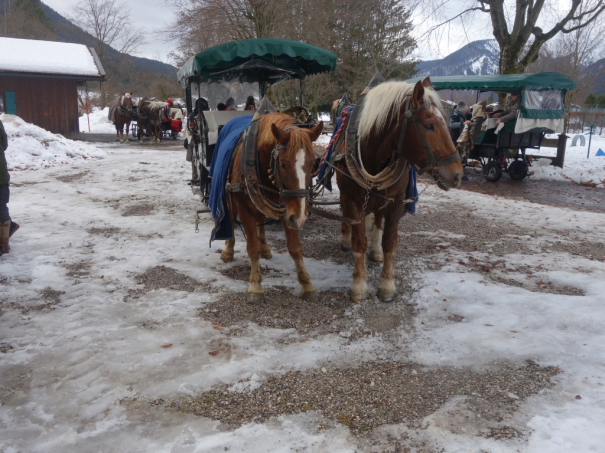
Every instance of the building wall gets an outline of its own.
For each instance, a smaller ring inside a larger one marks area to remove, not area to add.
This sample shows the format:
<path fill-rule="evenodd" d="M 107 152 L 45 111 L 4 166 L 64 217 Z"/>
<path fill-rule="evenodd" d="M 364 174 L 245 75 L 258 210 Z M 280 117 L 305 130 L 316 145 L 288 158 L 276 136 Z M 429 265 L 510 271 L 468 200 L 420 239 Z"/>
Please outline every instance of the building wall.
<path fill-rule="evenodd" d="M 77 81 L 68 79 L 58 79 L 39 77 L 7 76 L 0 75 L 0 95 L 3 99 L 3 104 L 6 108 L 5 92 L 10 91 L 15 93 L 16 114 L 24 120 L 43 128 L 51 132 L 61 134 L 68 138 L 78 138 L 79 132 L 77 94 Z"/>

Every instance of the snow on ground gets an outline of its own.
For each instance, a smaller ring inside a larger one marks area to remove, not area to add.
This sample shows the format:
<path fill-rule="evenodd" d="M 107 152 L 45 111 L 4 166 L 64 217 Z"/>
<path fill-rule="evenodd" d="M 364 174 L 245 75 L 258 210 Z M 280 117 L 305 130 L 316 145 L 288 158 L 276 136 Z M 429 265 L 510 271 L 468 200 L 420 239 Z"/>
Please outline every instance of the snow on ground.
<path fill-rule="evenodd" d="M 19 117 L 14 115 L 2 114 L 0 118 L 4 126 L 9 139 L 6 155 L 9 170 L 34 169 L 72 163 L 88 159 L 101 159 L 105 157 L 105 152 L 93 145 L 68 139 L 58 134 L 54 134 L 30 123 L 25 122 Z"/>
<path fill-rule="evenodd" d="M 79 118 L 79 131 L 85 133 L 100 133 L 115 134 L 116 132 L 115 125 L 107 119 L 109 111 L 109 107 L 105 107 L 104 109 L 97 109 L 89 113 L 88 118 L 86 114 L 85 114 Z M 90 132 L 89 129 L 89 118 L 90 120 Z"/>
<path fill-rule="evenodd" d="M 572 181 L 576 183 L 591 183 L 596 185 L 601 188 L 605 188 L 605 156 L 596 156 L 599 149 L 605 151 L 605 136 L 593 135 L 590 150 L 590 157 L 587 159 L 587 154 L 589 142 L 589 136 L 585 136 L 586 141 L 584 146 L 579 145 L 571 147 L 573 135 L 567 140 L 567 145 L 564 165 L 564 169 L 550 165 L 549 159 L 542 159 L 534 163 L 532 167 L 534 174 L 531 178 L 538 179 L 558 180 L 565 181 Z M 536 154 L 547 156 L 556 156 L 556 149 L 543 147 Z"/>
<path fill-rule="evenodd" d="M 511 270 L 519 286 L 487 281 L 470 267 L 455 263 L 473 258 L 487 260 L 489 256 L 452 247 L 427 258 L 419 258 L 412 303 L 417 309 L 414 332 L 397 331 L 400 349 L 392 347 L 381 334 L 352 340 L 329 333 L 301 342 L 297 330 L 264 328 L 250 322 L 231 342 L 231 354 L 208 355 L 225 334 L 197 315 L 199 308 L 230 291 L 246 291 L 247 284 L 222 274 L 247 259 L 242 236 L 238 232 L 235 263 L 223 264 L 215 252 L 222 244 L 207 248 L 212 223 L 201 223 L 199 234 L 194 234 L 194 214 L 201 206 L 184 182 L 190 171 L 181 151 L 168 151 L 149 146 L 142 148 L 107 147 L 108 158 L 30 172 L 12 172 L 11 216 L 23 226 L 11 240 L 11 253 L 0 258 L 0 347 L 7 351 L 0 355 L 0 451 L 69 452 L 127 451 L 132 452 L 275 452 L 298 451 L 329 452 L 377 451 L 360 442 L 342 424 L 324 428 L 321 414 L 313 411 L 225 430 L 217 421 L 165 409 L 156 409 L 149 402 L 197 394 L 221 383 L 237 388 L 261 386 L 267 375 L 375 360 L 385 350 L 393 360 L 413 360 L 430 367 L 449 365 L 483 368 L 498 360 L 522 363 L 526 359 L 560 368 L 556 386 L 523 402 L 517 416 L 529 432 L 526 441 L 488 439 L 474 434 L 466 418 L 452 416 L 460 429 L 449 429 L 443 418 L 460 403 L 458 395 L 422 422 L 423 429 L 413 430 L 403 425 L 384 425 L 377 433 L 426 443 L 426 451 L 465 452 L 598 452 L 605 443 L 605 344 L 604 323 L 605 263 L 595 256 L 593 260 L 561 251 L 535 254 L 508 253 L 504 260 L 513 270 L 521 266 L 533 266 L 536 277 L 583 290 L 583 296 L 526 290 L 527 275 Z M 529 243 L 541 244 L 578 234 L 597 244 L 605 241 L 605 216 L 461 191 L 441 192 L 432 186 L 423 192 L 418 214 L 430 211 L 470 212 L 489 220 L 492 228 L 515 235 L 515 223 L 537 230 L 534 237 L 523 238 Z M 219 293 L 160 288 L 130 299 L 145 288 L 135 277 L 155 266 L 165 266 L 219 289 Z M 311 277 L 319 291 L 350 286 L 351 266 L 304 258 Z M 297 295 L 294 266 L 287 254 L 276 253 L 266 266 L 290 273 L 263 279 L 265 289 L 281 284 Z M 426 224 L 426 239 L 454 245 L 457 237 Z M 451 259 L 445 267 L 428 269 L 425 261 Z M 451 312 L 464 317 L 464 322 L 451 323 L 446 319 Z M 50 294 L 53 304 L 41 300 Z"/>

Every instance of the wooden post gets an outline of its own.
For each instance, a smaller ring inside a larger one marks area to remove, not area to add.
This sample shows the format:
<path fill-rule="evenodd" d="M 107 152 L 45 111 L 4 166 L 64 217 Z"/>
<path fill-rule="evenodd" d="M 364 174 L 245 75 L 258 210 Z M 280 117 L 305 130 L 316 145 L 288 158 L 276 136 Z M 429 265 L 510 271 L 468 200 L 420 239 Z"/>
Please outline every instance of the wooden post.
<path fill-rule="evenodd" d="M 299 94 L 300 106 L 303 107 L 303 80 L 301 76 L 299 87 Z"/>
<path fill-rule="evenodd" d="M 557 145 L 557 157 L 553 160 L 552 165 L 562 168 L 564 167 L 564 163 L 566 147 L 566 143 L 568 136 L 564 134 L 560 134 Z"/>
<path fill-rule="evenodd" d="M 91 132 L 89 114 L 89 101 L 87 85 L 86 86 L 86 109 L 87 113 L 88 127 L 89 133 Z"/>

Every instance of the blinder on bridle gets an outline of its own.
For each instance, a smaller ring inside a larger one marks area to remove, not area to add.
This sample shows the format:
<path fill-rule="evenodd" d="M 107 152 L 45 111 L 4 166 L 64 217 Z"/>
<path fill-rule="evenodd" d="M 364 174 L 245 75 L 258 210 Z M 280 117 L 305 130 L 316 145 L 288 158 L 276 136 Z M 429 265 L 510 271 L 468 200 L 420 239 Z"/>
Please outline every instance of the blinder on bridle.
<path fill-rule="evenodd" d="M 459 154 L 458 150 L 450 156 L 443 158 L 436 156 L 428 144 L 424 135 L 416 118 L 415 113 L 433 103 L 429 101 L 425 101 L 416 108 L 411 108 L 411 96 L 407 96 L 406 107 L 404 114 L 404 119 L 400 135 L 398 146 L 398 152 L 402 152 L 404 137 L 406 132 L 408 119 L 410 119 L 416 128 L 418 134 L 423 145 L 427 159 L 426 166 L 420 167 L 416 164 L 410 163 L 420 176 L 429 169 L 433 169 L 453 163 L 461 161 L 461 157 Z"/>
<path fill-rule="evenodd" d="M 269 169 L 269 177 L 279 190 L 280 203 L 283 197 L 298 198 L 307 198 L 309 195 L 309 189 L 300 189 L 292 190 L 284 189 L 280 175 L 279 168 L 279 151 L 286 149 L 288 147 L 277 142 L 272 151 Z M 294 126 L 289 126 L 284 129 L 287 133 L 287 131 L 294 128 Z"/>

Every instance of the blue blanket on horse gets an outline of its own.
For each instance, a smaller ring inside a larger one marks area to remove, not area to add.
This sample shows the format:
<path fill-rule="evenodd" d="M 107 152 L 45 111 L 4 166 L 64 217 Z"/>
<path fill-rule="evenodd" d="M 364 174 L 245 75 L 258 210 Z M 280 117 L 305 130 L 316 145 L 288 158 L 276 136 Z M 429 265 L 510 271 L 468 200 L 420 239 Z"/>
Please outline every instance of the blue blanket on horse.
<path fill-rule="evenodd" d="M 417 175 L 415 170 L 410 167 L 410 172 L 408 185 L 406 189 L 406 199 L 415 199 L 415 202 L 407 203 L 406 202 L 404 214 L 406 213 L 415 214 L 415 205 L 418 201 L 417 180 Z M 326 161 L 329 161 L 333 152 L 334 144 L 332 143 L 329 147 L 325 159 L 320 168 L 318 175 L 318 179 L 331 193 L 332 189 L 331 181 L 335 170 L 328 165 Z M 341 126 L 344 119 L 349 117 L 340 115 L 338 119 L 332 135 L 331 142 L 334 137 Z M 346 115 L 349 115 L 355 106 L 354 104 L 344 107 L 343 112 L 347 111 Z"/>
<path fill-rule="evenodd" d="M 223 240 L 233 238 L 233 228 L 229 214 L 225 191 L 231 158 L 233 152 L 242 133 L 250 124 L 252 120 L 253 116 L 244 116 L 230 120 L 220 131 L 213 155 L 209 171 L 209 175 L 212 179 L 210 193 L 208 202 L 215 225 L 211 236 L 210 243 L 215 240 Z"/>

